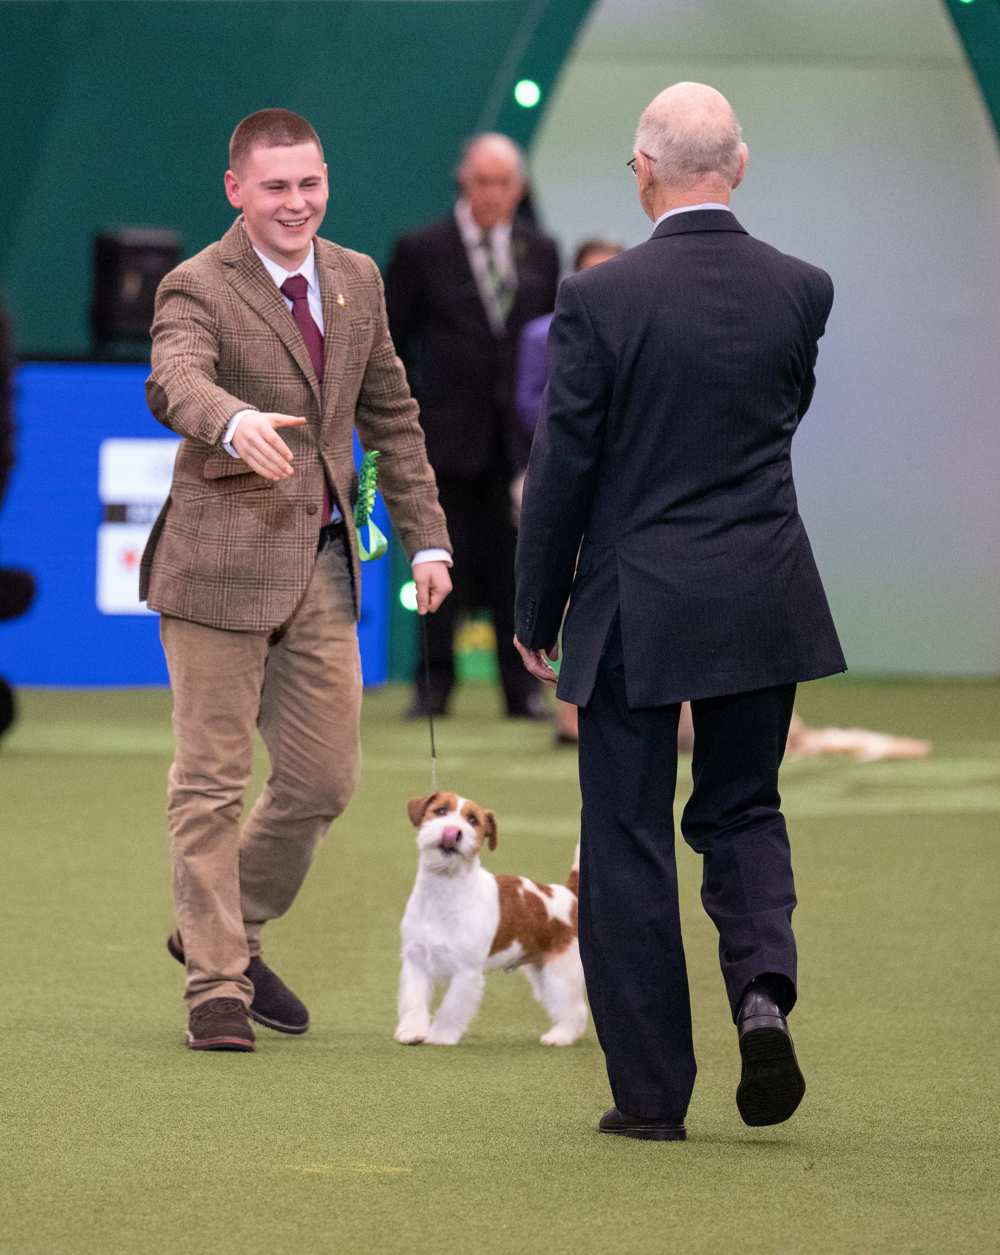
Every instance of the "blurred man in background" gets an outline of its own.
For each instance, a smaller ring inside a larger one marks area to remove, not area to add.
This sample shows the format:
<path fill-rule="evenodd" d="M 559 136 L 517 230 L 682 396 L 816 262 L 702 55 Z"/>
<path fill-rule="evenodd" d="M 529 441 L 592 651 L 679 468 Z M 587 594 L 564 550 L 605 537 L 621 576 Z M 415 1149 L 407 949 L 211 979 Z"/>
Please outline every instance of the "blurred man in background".
<path fill-rule="evenodd" d="M 492 614 L 505 712 L 510 717 L 545 717 L 538 684 L 523 669 L 512 644 L 514 532 L 510 485 L 526 464 L 530 439 L 517 420 L 514 403 L 514 357 L 523 324 L 553 309 L 559 267 L 556 243 L 514 216 L 526 186 L 522 151 L 505 135 L 483 134 L 467 143 L 458 171 L 460 195 L 451 215 L 398 239 L 386 272 L 386 297 L 392 337 L 409 373 L 454 548 L 454 595 L 427 622 L 430 680 L 426 684 L 422 662 L 417 668 L 411 715 L 445 714 L 455 682 L 454 637 L 459 613 L 482 607 Z"/>

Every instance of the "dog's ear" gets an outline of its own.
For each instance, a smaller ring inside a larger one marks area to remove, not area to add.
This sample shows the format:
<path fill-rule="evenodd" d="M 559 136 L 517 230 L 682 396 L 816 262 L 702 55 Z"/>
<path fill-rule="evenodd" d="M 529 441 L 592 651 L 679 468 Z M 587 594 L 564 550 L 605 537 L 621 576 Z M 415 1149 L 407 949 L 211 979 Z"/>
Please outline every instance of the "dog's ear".
<path fill-rule="evenodd" d="M 429 804 L 439 794 L 436 793 L 411 799 L 407 805 L 407 813 L 411 824 L 415 827 L 419 827 Z"/>
<path fill-rule="evenodd" d="M 484 817 L 484 836 L 488 844 L 490 850 L 495 850 L 497 845 L 497 830 L 496 817 L 494 812 L 486 809 L 483 813 Z"/>

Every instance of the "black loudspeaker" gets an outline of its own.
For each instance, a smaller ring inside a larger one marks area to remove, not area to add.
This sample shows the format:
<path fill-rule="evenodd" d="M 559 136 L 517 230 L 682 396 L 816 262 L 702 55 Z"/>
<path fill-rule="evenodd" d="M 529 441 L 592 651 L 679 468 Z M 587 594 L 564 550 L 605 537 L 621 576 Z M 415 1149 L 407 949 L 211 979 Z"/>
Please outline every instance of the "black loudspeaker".
<path fill-rule="evenodd" d="M 155 293 L 161 279 L 181 261 L 180 238 L 177 232 L 166 228 L 126 227 L 99 233 L 94 240 L 94 296 L 91 314 L 91 326 L 95 355 L 102 356 L 110 353 L 123 342 L 134 345 L 137 340 L 148 346 L 150 328 L 153 318 Z"/>

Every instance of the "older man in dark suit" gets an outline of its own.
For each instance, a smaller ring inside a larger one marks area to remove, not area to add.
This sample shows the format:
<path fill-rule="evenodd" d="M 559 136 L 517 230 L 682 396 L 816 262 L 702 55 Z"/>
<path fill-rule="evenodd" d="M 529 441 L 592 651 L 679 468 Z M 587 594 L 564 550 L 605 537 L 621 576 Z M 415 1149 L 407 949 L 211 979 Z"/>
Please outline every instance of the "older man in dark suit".
<path fill-rule="evenodd" d="M 551 680 L 556 637 L 571 585 L 559 695 L 580 706 L 580 775 L 583 800 L 579 936 L 590 998 L 616 1104 L 600 1122 L 601 1131 L 657 1140 L 681 1139 L 696 1070 L 676 888 L 672 817 L 679 704 L 690 698 L 694 724 L 693 792 L 682 818 L 682 835 L 704 858 L 702 901 L 719 930 L 721 967 L 743 1057 L 737 1104 L 748 1125 L 776 1124 L 793 1114 L 805 1090 L 785 1019 L 796 1001 L 796 949 L 790 921 L 796 898 L 777 781 L 798 682 L 844 670 L 845 664 L 796 501 L 790 461 L 791 439 L 812 398 L 817 351 L 834 295 L 826 273 L 750 237 L 728 208 L 730 193 L 742 180 L 748 153 L 727 100 L 705 84 L 677 84 L 657 96 L 641 116 L 632 161 L 641 205 L 656 227 L 648 242 L 561 285 L 551 336 L 550 392 L 528 467 L 518 552 L 516 621 L 519 647 L 530 672 Z"/>
<path fill-rule="evenodd" d="M 458 173 L 461 194 L 451 215 L 398 239 L 386 273 L 386 299 L 393 340 L 408 369 L 453 544 L 455 595 L 428 621 L 429 685 L 418 665 L 412 714 L 446 713 L 455 678 L 453 640 L 458 612 L 481 607 L 490 611 L 496 631 L 496 651 L 507 716 L 541 716 L 537 685 L 525 672 L 512 645 L 514 536 L 510 484 L 526 465 L 529 440 L 517 419 L 514 401 L 514 360 L 520 331 L 527 322 L 553 309 L 559 266 L 555 242 L 513 216 L 524 191 L 523 156 L 508 136 L 488 134 L 475 137 L 466 147 Z"/>

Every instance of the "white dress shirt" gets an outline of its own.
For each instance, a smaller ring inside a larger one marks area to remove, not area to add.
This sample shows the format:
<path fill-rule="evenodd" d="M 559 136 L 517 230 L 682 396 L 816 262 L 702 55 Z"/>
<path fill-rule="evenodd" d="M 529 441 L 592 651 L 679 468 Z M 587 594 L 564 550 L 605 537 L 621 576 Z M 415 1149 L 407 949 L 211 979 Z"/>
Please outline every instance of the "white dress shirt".
<path fill-rule="evenodd" d="M 654 223 L 654 229 L 659 226 L 661 222 L 672 216 L 683 213 L 701 210 L 720 210 L 731 212 L 730 206 L 726 204 L 715 202 L 706 202 L 698 204 L 686 206 L 681 206 L 668 211 L 658 217 Z"/>
<path fill-rule="evenodd" d="M 489 238 L 497 274 L 513 290 L 516 286 L 516 272 L 513 261 L 511 241 L 512 229 L 511 222 L 500 223 L 488 231 L 477 225 L 466 198 L 460 198 L 455 204 L 454 215 L 481 299 L 494 333 L 501 336 L 505 333 L 506 323 L 498 304 L 494 286 L 490 277 L 483 243 L 484 235 Z"/>
<path fill-rule="evenodd" d="M 322 336 L 324 329 L 324 322 L 321 297 L 315 271 L 315 253 L 314 246 L 311 242 L 307 257 L 297 270 L 289 272 L 255 248 L 255 252 L 280 291 L 282 284 L 293 275 L 300 275 L 306 279 L 308 285 L 307 294 L 310 313 Z M 234 414 L 226 428 L 222 440 L 223 446 L 232 457 L 240 458 L 232 446 L 232 439 L 243 417 L 252 410 L 244 409 Z M 280 292 L 287 308 L 291 312 L 293 302 Z M 339 518 L 339 513 L 335 508 L 335 515 Z"/>
<path fill-rule="evenodd" d="M 310 244 L 308 255 L 301 265 L 294 271 L 288 271 L 255 248 L 255 252 L 280 291 L 282 284 L 293 275 L 300 275 L 307 280 L 307 296 L 310 313 L 322 335 L 324 331 L 324 321 L 321 295 L 316 273 L 314 244 Z M 222 441 L 223 446 L 229 455 L 238 459 L 239 455 L 232 446 L 232 440 L 242 418 L 253 410 L 244 409 L 234 414 L 226 428 Z M 432 561 L 440 561 L 452 566 L 451 555 L 444 549 L 419 550 L 413 557 L 411 565 Z M 338 522 L 343 518 L 338 508 L 334 503 L 330 522 Z M 288 310 L 292 311 L 292 301 L 280 292 Z"/>

